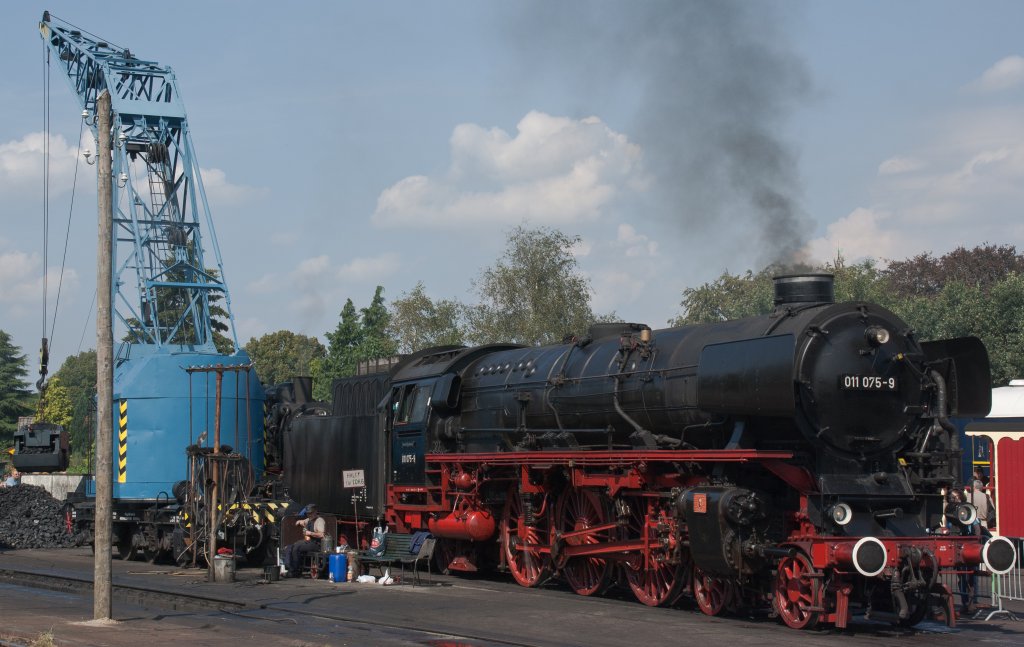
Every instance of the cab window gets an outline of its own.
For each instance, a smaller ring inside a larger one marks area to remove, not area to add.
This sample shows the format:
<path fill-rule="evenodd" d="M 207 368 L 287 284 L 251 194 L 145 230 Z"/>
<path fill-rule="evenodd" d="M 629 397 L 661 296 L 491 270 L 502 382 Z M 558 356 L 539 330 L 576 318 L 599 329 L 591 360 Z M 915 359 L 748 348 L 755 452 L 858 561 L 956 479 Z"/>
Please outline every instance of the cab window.
<path fill-rule="evenodd" d="M 394 421 L 396 425 L 423 422 L 426 415 L 427 405 L 430 395 L 429 390 L 418 385 L 409 385 L 401 389 L 400 398 L 396 404 L 396 413 Z"/>

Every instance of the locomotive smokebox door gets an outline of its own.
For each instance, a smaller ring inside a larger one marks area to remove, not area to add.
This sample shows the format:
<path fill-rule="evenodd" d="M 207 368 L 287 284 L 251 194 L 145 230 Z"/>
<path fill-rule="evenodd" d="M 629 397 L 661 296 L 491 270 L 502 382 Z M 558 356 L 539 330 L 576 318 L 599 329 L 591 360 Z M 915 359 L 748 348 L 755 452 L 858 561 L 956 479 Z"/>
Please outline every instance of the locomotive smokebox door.
<path fill-rule="evenodd" d="M 727 577 L 751 571 L 751 566 L 744 561 L 744 544 L 755 541 L 759 536 L 767 516 L 764 500 L 751 490 L 729 487 L 703 487 L 689 490 L 680 495 L 676 508 L 685 518 L 691 554 L 695 564 L 707 573 Z"/>

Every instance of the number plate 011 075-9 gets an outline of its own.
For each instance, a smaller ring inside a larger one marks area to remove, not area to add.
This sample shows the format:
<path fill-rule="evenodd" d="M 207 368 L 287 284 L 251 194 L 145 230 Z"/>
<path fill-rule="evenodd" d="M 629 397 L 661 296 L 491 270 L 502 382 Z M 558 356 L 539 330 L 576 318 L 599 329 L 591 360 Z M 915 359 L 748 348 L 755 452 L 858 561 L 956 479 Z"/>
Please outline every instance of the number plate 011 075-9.
<path fill-rule="evenodd" d="M 898 390 L 898 380 L 894 377 L 886 377 L 867 375 L 853 375 L 847 374 L 839 376 L 839 388 L 847 390 L 886 391 L 894 391 Z"/>

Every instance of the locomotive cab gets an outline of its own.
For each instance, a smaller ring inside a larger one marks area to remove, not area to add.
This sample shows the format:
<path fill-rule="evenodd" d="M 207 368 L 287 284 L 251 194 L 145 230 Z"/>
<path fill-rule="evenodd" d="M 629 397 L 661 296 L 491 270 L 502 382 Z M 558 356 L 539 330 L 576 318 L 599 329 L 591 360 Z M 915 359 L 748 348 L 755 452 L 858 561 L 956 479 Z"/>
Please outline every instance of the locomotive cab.
<path fill-rule="evenodd" d="M 424 483 L 424 456 L 426 449 L 426 433 L 432 381 L 395 386 L 391 392 L 389 422 L 392 433 L 391 450 L 392 482 L 397 485 L 415 485 Z"/>

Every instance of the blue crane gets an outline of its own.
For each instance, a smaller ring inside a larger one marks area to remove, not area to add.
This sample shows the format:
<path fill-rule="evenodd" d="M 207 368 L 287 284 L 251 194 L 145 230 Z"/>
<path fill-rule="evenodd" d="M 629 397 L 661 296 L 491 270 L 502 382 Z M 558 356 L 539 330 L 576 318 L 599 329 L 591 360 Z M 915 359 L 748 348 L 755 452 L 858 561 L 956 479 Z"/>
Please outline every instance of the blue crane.
<path fill-rule="evenodd" d="M 174 72 L 170 67 L 135 57 L 127 48 L 119 48 L 44 16 L 40 31 L 82 107 L 82 116 L 96 137 L 95 100 L 106 89 L 112 98 L 114 155 L 113 160 L 114 247 L 113 270 L 116 319 L 133 342 L 161 347 L 170 343 L 204 352 L 215 350 L 211 301 L 222 295 L 233 351 L 238 349 L 229 293 L 224 277 L 224 269 L 184 107 Z M 208 270 L 201 233 L 205 227 L 214 256 L 215 271 Z"/>
<path fill-rule="evenodd" d="M 223 264 L 177 80 L 171 67 L 137 57 L 131 52 L 45 13 L 39 27 L 52 64 L 59 66 L 82 108 L 82 117 L 97 138 L 96 99 L 106 90 L 112 95 L 113 254 L 111 259 L 114 338 L 123 340 L 116 353 L 114 371 L 114 501 L 166 501 L 190 472 L 185 450 L 205 432 L 214 438 L 214 409 L 220 412 L 221 439 L 254 466 L 262 466 L 262 387 L 251 368 L 248 355 L 239 348 Z M 218 407 L 213 401 L 214 373 L 219 371 L 224 395 Z M 140 541 L 122 537 L 129 549 Z M 215 367 L 236 367 L 225 372 Z"/>

